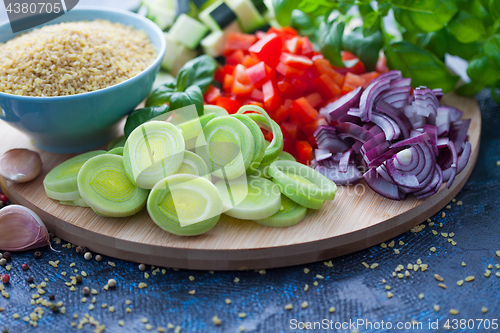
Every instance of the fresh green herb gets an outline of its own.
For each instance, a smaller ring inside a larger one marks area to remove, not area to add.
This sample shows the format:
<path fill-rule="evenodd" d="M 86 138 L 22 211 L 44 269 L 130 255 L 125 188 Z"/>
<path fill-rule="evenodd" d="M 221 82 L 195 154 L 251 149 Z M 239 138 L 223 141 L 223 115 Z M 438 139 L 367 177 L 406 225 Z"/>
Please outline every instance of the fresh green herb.
<path fill-rule="evenodd" d="M 446 54 L 455 55 L 469 62 L 468 74 L 472 81 L 456 90 L 460 94 L 471 95 L 486 87 L 493 89 L 500 88 L 500 2 L 496 0 L 419 0 L 378 0 L 375 11 L 372 6 L 373 1 L 363 0 L 272 0 L 278 23 L 284 26 L 289 24 L 318 45 L 316 46 L 334 66 L 342 67 L 346 64 L 341 61 L 340 51 L 345 50 L 351 52 L 361 60 L 368 71 L 374 70 L 380 49 L 384 50 L 389 68 L 401 70 L 405 76 L 411 77 L 413 86 L 425 85 L 431 88 L 442 88 L 446 92 L 454 89 L 459 78 L 450 73 L 443 62 Z M 348 22 L 347 11 L 353 6 L 357 7 L 360 16 L 363 20 L 363 26 L 352 30 L 344 27 L 343 22 Z M 384 18 L 393 12 L 399 32 L 393 37 L 386 32 Z"/>
<path fill-rule="evenodd" d="M 180 108 L 194 104 L 197 110 L 198 116 L 203 116 L 203 95 L 200 88 L 196 84 L 188 87 L 185 91 L 177 91 L 172 93 L 170 97 L 170 106 L 171 110 L 175 110 Z"/>
<path fill-rule="evenodd" d="M 125 124 L 124 131 L 127 138 L 133 130 L 137 127 L 146 122 L 170 111 L 168 104 L 163 104 L 163 105 L 138 109 L 132 112 L 128 117 Z"/>
<path fill-rule="evenodd" d="M 204 94 L 208 87 L 212 82 L 214 78 L 214 73 L 217 68 L 217 64 L 215 60 L 210 56 L 206 55 L 202 55 L 198 57 L 187 62 L 180 70 L 177 76 L 177 91 L 185 91 L 189 87 L 195 85 L 199 87 Z"/>

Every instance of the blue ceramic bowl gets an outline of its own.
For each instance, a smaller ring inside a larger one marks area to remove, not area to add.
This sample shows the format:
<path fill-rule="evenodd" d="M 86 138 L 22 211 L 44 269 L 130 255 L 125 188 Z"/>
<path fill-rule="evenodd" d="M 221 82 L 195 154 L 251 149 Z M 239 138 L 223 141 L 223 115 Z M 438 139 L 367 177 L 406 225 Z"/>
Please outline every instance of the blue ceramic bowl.
<path fill-rule="evenodd" d="M 19 96 L 0 92 L 0 105 L 1 109 L 0 118 L 29 136 L 37 147 L 50 152 L 59 153 L 76 153 L 96 148 L 104 144 L 117 134 L 117 123 L 128 114 L 147 96 L 151 89 L 166 51 L 166 41 L 160 28 L 149 20 L 131 12 L 95 7 L 83 7 L 73 9 L 65 14 L 42 25 L 50 25 L 63 22 L 102 19 L 133 26 L 137 29 L 144 30 L 157 50 L 157 57 L 149 67 L 139 74 L 121 83 L 96 91 L 69 96 L 51 97 L 41 97 Z M 8 22 L 0 26 L 0 42 L 4 42 L 15 37 Z"/>

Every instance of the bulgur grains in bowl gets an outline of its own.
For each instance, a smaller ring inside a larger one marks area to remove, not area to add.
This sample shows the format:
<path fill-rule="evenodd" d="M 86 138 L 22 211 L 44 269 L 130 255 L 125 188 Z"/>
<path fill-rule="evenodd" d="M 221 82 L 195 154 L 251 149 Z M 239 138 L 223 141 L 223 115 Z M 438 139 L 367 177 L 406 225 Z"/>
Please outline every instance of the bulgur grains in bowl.
<path fill-rule="evenodd" d="M 145 32 L 126 25 L 105 20 L 69 22 L 46 26 L 15 37 L 0 46 L 0 92 L 18 95 L 43 97 L 73 95 L 94 91 L 118 84 L 138 74 L 147 68 L 154 60 L 156 56 L 156 50 Z"/>

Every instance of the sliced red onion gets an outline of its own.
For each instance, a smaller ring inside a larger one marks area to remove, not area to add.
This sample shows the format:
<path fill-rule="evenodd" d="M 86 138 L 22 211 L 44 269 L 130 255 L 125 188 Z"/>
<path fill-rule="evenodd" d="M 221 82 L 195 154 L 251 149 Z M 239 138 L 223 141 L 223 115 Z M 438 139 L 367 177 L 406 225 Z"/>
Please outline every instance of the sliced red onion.
<path fill-rule="evenodd" d="M 393 80 L 397 80 L 403 78 L 401 71 L 397 70 L 392 70 L 381 74 L 371 82 L 377 82 L 388 78 L 389 79 L 392 81 Z"/>
<path fill-rule="evenodd" d="M 345 151 L 342 155 L 339 162 L 339 172 L 344 173 L 346 173 L 348 170 L 348 166 L 351 155 L 353 151 L 352 149 L 349 149 Z"/>
<path fill-rule="evenodd" d="M 437 131 L 437 135 L 439 136 L 443 136 L 448 134 L 450 126 L 450 112 L 448 108 L 440 107 L 437 110 L 436 123 Z"/>
<path fill-rule="evenodd" d="M 403 150 L 394 155 L 395 162 L 394 160 L 395 165 L 398 170 L 411 173 L 415 175 L 419 174 L 423 169 L 424 165 L 419 162 L 424 156 L 422 149 L 418 145 Z"/>
<path fill-rule="evenodd" d="M 387 160 L 403 149 L 402 147 L 394 147 L 396 148 L 391 148 L 387 151 L 378 157 L 371 161 L 367 162 L 368 167 L 373 168 L 373 167 L 377 167 L 379 166 Z"/>
<path fill-rule="evenodd" d="M 384 142 L 370 150 L 365 153 L 363 157 L 368 163 L 374 160 L 389 150 L 390 144 L 389 142 L 385 141 Z"/>
<path fill-rule="evenodd" d="M 326 107 L 326 106 L 319 110 L 319 114 L 327 120 L 328 124 L 331 124 L 332 122 L 330 115 L 330 113 Z"/>
<path fill-rule="evenodd" d="M 357 154 L 360 153 L 361 147 L 362 147 L 364 143 L 360 141 L 356 141 L 352 146 L 352 150 Z"/>
<path fill-rule="evenodd" d="M 391 148 L 409 146 L 415 145 L 420 143 L 423 142 L 430 140 L 429 135 L 426 133 L 419 133 L 418 135 L 404 140 L 402 140 L 391 145 Z"/>
<path fill-rule="evenodd" d="M 338 164 L 330 168 L 320 165 L 315 168 L 319 173 L 331 180 L 338 185 L 349 185 L 354 183 L 358 181 L 364 177 L 354 164 L 349 164 L 347 172 L 339 172 Z"/>
<path fill-rule="evenodd" d="M 440 88 L 435 88 L 437 89 L 433 89 L 432 91 L 437 99 L 440 100 L 443 96 L 443 90 Z"/>
<path fill-rule="evenodd" d="M 443 180 L 443 175 L 442 170 L 438 167 L 440 166 L 436 165 L 433 178 L 430 184 L 424 188 L 424 189 L 414 193 L 414 194 L 417 198 L 418 199 L 423 199 L 433 195 L 437 193 L 439 190 L 442 184 Z"/>
<path fill-rule="evenodd" d="M 462 147 L 464 143 L 465 142 L 469 127 L 470 127 L 471 119 L 464 119 L 458 121 L 452 122 L 450 126 L 449 139 L 455 144 L 455 148 L 458 154 L 460 154 L 462 150 Z"/>
<path fill-rule="evenodd" d="M 461 155 L 458 157 L 457 168 L 457 174 L 458 174 L 464 169 L 468 162 L 471 154 L 471 146 L 470 142 L 466 142 L 464 146 L 464 148 Z"/>
<path fill-rule="evenodd" d="M 397 185 L 409 188 L 416 189 L 421 188 L 418 180 L 416 176 L 399 171 L 394 164 L 394 159 L 391 158 L 387 160 L 385 164 L 388 172 L 391 177 Z"/>
<path fill-rule="evenodd" d="M 445 108 L 449 110 L 449 114 L 450 122 L 455 122 L 459 120 L 460 120 L 463 115 L 463 112 L 454 107 L 445 105 L 441 105 L 440 107 Z"/>
<path fill-rule="evenodd" d="M 457 174 L 458 158 L 457 151 L 453 142 L 450 140 L 448 143 L 448 147 L 450 151 L 452 154 L 452 163 L 449 169 L 447 170 L 452 169 L 451 173 L 447 182 L 447 188 L 450 188 Z"/>
<path fill-rule="evenodd" d="M 447 145 L 449 140 L 450 139 L 446 137 L 444 138 L 438 138 L 436 145 L 438 149 L 439 150 L 443 148 L 447 147 Z"/>
<path fill-rule="evenodd" d="M 359 106 L 360 99 L 363 89 L 362 87 L 359 87 L 354 90 L 348 93 L 337 100 L 329 104 L 324 107 L 328 111 L 330 115 L 331 121 L 335 121 L 347 114 L 348 110 L 353 107 Z"/>
<path fill-rule="evenodd" d="M 386 115 L 396 122 L 399 127 L 404 139 L 409 138 L 409 133 L 412 128 L 412 125 L 409 120 L 402 111 L 389 104 L 384 101 L 379 101 L 376 106 L 376 111 Z"/>
<path fill-rule="evenodd" d="M 366 152 L 372 149 L 386 141 L 384 132 L 376 135 L 374 135 L 373 138 L 372 138 L 362 145 L 361 149 L 359 150 L 363 153 L 366 154 Z"/>
<path fill-rule="evenodd" d="M 370 121 L 371 119 L 372 110 L 375 99 L 383 92 L 389 88 L 391 79 L 389 78 L 384 79 L 371 81 L 373 82 L 364 90 L 361 96 L 359 104 L 360 114 L 360 119 L 363 121 Z"/>
<path fill-rule="evenodd" d="M 367 172 L 363 176 L 363 177 L 368 186 L 377 193 L 387 198 L 395 200 L 402 200 L 402 197 L 398 189 L 398 186 L 390 183 L 383 178 L 377 173 L 376 169 L 372 168 Z"/>
<path fill-rule="evenodd" d="M 350 123 L 340 123 L 335 127 L 336 129 L 337 135 L 342 139 L 348 137 L 350 137 L 362 142 L 365 142 L 372 138 L 373 136 L 370 132 L 363 128 L 357 125 Z"/>
<path fill-rule="evenodd" d="M 315 160 L 317 161 L 321 161 L 326 159 L 332 157 L 332 153 L 329 150 L 325 149 L 315 149 Z"/>
<path fill-rule="evenodd" d="M 393 120 L 387 116 L 381 113 L 374 111 L 373 113 L 372 111 L 372 116 L 371 121 L 376 124 L 382 129 L 386 136 L 386 140 L 395 140 L 400 136 L 401 132 L 399 127 L 394 120 Z"/>
<path fill-rule="evenodd" d="M 431 145 L 433 149 L 435 156 L 439 155 L 438 154 L 437 141 L 437 130 L 436 126 L 430 125 L 424 125 L 423 131 L 427 133 L 430 139 L 429 142 Z"/>
<path fill-rule="evenodd" d="M 411 88 L 411 78 L 402 78 L 400 79 L 395 79 L 391 81 L 390 88 L 392 89 L 394 88 L 407 87 Z"/>

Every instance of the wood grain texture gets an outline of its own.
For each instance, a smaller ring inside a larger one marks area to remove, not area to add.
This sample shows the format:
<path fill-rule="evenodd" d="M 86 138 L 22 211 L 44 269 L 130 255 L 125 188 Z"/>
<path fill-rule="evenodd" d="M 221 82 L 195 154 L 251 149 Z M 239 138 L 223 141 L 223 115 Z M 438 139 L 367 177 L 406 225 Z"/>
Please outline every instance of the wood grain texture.
<path fill-rule="evenodd" d="M 39 151 L 44 165 L 41 175 L 28 184 L 8 184 L 0 178 L 1 185 L 12 202 L 21 204 L 35 211 L 47 225 L 48 229 L 59 237 L 72 243 L 86 246 L 92 251 L 121 259 L 159 266 L 193 269 L 222 270 L 257 269 L 295 265 L 327 259 L 357 251 L 390 239 L 421 223 L 444 207 L 462 188 L 472 171 L 478 156 L 481 125 L 481 114 L 475 99 L 449 94 L 443 98 L 442 103 L 458 107 L 465 113 L 464 118 L 472 118 L 469 134 L 472 147 L 472 153 L 469 163 L 456 179 L 452 187 L 448 189 L 443 186 L 439 193 L 425 200 L 418 200 L 412 197 L 400 202 L 386 199 L 375 193 L 362 181 L 356 186 L 344 187 L 340 186 L 335 200 L 325 203 L 319 211 L 309 210 L 306 219 L 294 227 L 280 229 L 261 226 L 250 221 L 237 220 L 223 215 L 217 225 L 207 233 L 196 237 L 180 237 L 167 233 L 154 224 L 145 210 L 130 218 L 106 218 L 96 215 L 91 209 L 61 205 L 46 196 L 42 184 L 45 175 L 54 167 L 72 156 L 53 154 L 38 150 L 31 143 L 28 137 L 5 123 L 0 122 L 0 155 L 11 148 L 27 148 Z"/>

